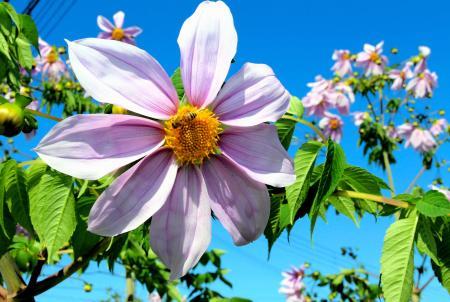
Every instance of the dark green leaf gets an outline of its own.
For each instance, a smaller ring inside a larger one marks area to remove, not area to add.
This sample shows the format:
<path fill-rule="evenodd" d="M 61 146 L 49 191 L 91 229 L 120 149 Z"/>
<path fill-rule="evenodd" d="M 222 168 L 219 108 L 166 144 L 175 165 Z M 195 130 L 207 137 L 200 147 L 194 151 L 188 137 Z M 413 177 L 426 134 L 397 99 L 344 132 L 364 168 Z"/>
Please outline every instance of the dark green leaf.
<path fill-rule="evenodd" d="M 184 88 L 182 79 L 181 74 L 181 69 L 178 67 L 174 72 L 171 77 L 172 82 L 177 92 L 179 100 L 182 100 L 184 97 L 185 91 L 184 93 Z"/>
<path fill-rule="evenodd" d="M 38 37 L 38 32 L 35 24 L 31 16 L 22 14 L 20 16 L 19 14 L 20 23 L 21 35 L 32 45 L 33 45 L 37 52 L 38 50 L 39 52 Z"/>
<path fill-rule="evenodd" d="M 90 250 L 97 244 L 100 239 L 100 237 L 94 234 L 90 233 L 87 229 L 88 226 L 87 223 L 90 210 L 94 203 L 97 198 L 89 196 L 91 197 L 83 197 L 77 201 L 77 206 L 76 204 L 78 214 L 77 221 L 77 225 L 74 233 L 72 237 L 72 243 L 74 251 L 74 256 L 77 257 L 82 255 L 86 253 L 86 251 Z"/>
<path fill-rule="evenodd" d="M 338 212 L 346 216 L 352 220 L 355 224 L 357 226 L 359 226 L 359 223 L 355 216 L 355 205 L 353 200 L 349 198 L 341 197 L 331 197 L 329 200 L 330 202 Z"/>
<path fill-rule="evenodd" d="M 450 214 L 450 203 L 444 194 L 437 191 L 431 190 L 424 195 L 423 198 L 418 201 L 416 206 L 418 211 L 424 215 L 431 217 L 445 216 Z"/>
<path fill-rule="evenodd" d="M 418 230 L 417 241 L 417 247 L 420 252 L 424 253 L 430 257 L 435 263 L 440 264 L 440 262 L 437 256 L 437 246 L 436 241 L 433 235 L 431 225 L 430 218 L 420 215 L 419 218 Z"/>
<path fill-rule="evenodd" d="M 31 49 L 31 44 L 25 40 L 21 38 L 16 39 L 16 40 L 18 55 L 19 62 L 21 66 L 27 69 L 31 69 L 33 65 L 33 57 Z"/>
<path fill-rule="evenodd" d="M 277 131 L 279 139 L 281 143 L 286 150 L 288 150 L 292 139 L 295 128 L 296 122 L 292 120 L 288 119 L 283 119 L 283 118 L 274 123 L 277 128 Z"/>

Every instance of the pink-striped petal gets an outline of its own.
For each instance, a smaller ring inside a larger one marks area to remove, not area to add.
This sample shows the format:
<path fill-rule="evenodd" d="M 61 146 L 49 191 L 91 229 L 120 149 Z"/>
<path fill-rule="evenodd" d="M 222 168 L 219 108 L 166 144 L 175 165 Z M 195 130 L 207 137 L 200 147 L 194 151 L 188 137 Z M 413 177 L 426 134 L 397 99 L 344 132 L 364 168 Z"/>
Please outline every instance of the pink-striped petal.
<path fill-rule="evenodd" d="M 263 232 L 268 221 L 270 209 L 270 198 L 266 187 L 262 184 L 254 181 L 227 159 L 223 157 L 216 157 L 210 159 L 202 165 L 202 171 L 206 184 L 212 210 L 225 228 L 231 235 L 236 245 L 244 245 L 257 239 Z"/>
<path fill-rule="evenodd" d="M 280 118 L 287 110 L 289 106 L 290 95 L 275 76 L 273 71 L 268 65 L 247 63 L 242 68 L 238 73 L 229 79 L 219 93 L 217 98 L 212 105 L 215 114 L 218 115 L 222 123 L 231 126 L 253 126 L 265 122 L 274 122 Z"/>
<path fill-rule="evenodd" d="M 112 38 L 112 34 L 109 32 L 100 32 L 97 37 L 101 39 L 107 39 L 111 40 Z"/>
<path fill-rule="evenodd" d="M 82 179 L 98 179 L 115 170 L 139 159 L 154 151 L 162 145 L 164 140 L 164 131 L 159 123 L 143 118 L 126 115 L 87 114 L 69 117 L 56 125 L 41 141 L 35 150 L 42 159 L 51 167 L 63 173 Z"/>
<path fill-rule="evenodd" d="M 115 27 L 120 28 L 124 27 L 123 26 L 125 15 L 126 14 L 122 11 L 117 11 L 113 16 L 114 21 L 115 25 Z"/>
<path fill-rule="evenodd" d="M 256 126 L 239 128 L 235 127 L 231 127 L 225 130 L 220 140 L 220 146 L 222 154 L 226 156 L 248 174 L 248 176 L 257 181 L 276 187 L 284 187 L 293 183 L 296 179 L 293 166 L 293 163 L 288 154 L 281 144 L 278 138 L 275 126 L 267 124 L 261 124 Z"/>
<path fill-rule="evenodd" d="M 140 226 L 158 211 L 163 206 L 171 192 L 176 176 L 178 167 L 175 159 L 171 151 L 162 149 L 153 154 L 149 155 L 120 176 L 103 192 L 96 202 L 91 210 L 89 218 L 88 229 L 90 232 L 104 236 L 113 236 L 130 231 Z"/>
<path fill-rule="evenodd" d="M 104 17 L 100 15 L 97 18 L 97 23 L 99 28 L 105 32 L 111 33 L 114 29 L 114 25 L 107 19 Z"/>
<path fill-rule="evenodd" d="M 177 111 L 178 99 L 176 91 L 172 84 L 170 79 L 158 62 L 146 52 L 132 45 L 116 41 L 90 38 L 73 42 L 68 42 L 70 62 L 77 78 L 89 95 L 101 102 L 115 104 L 134 112 L 158 119 L 166 119 Z"/>
<path fill-rule="evenodd" d="M 214 100 L 221 87 L 224 82 L 230 67 L 231 62 L 235 55 L 237 47 L 237 35 L 230 10 L 222 1 L 213 2 L 211 1 L 204 1 L 198 7 L 192 16 L 185 21 L 182 27 L 178 38 L 178 42 L 181 53 L 181 72 L 186 95 L 191 104 L 200 107 L 205 107 Z"/>
<path fill-rule="evenodd" d="M 171 279 L 176 279 L 186 274 L 189 269 L 195 266 L 209 245 L 211 238 L 211 211 L 204 181 L 198 168 L 194 166 L 186 166 L 179 169 L 176 180 L 169 198 L 162 208 L 153 216 L 150 228 L 150 243 L 152 248 L 171 272 Z"/>
<path fill-rule="evenodd" d="M 143 30 L 140 27 L 134 26 L 130 27 L 128 27 L 124 29 L 124 33 L 127 35 L 129 35 L 135 37 L 141 34 Z"/>

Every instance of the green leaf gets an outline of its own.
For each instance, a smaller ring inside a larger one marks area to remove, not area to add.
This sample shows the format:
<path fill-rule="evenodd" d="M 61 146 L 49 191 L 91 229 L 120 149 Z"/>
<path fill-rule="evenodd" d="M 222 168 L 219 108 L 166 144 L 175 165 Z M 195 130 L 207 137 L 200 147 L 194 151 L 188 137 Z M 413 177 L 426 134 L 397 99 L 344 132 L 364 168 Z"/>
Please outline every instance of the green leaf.
<path fill-rule="evenodd" d="M 20 107 L 24 108 L 29 105 L 32 101 L 32 99 L 28 97 L 21 95 L 16 95 L 15 98 L 15 103 L 19 105 Z"/>
<path fill-rule="evenodd" d="M 290 105 L 288 110 L 287 113 L 298 116 L 300 118 L 303 116 L 304 112 L 304 107 L 300 99 L 294 96 L 291 96 L 290 101 Z"/>
<path fill-rule="evenodd" d="M 57 253 L 57 252 L 71 237 L 76 227 L 75 204 L 75 200 L 73 195 L 72 182 L 72 178 L 68 176 L 55 172 L 49 171 L 40 179 L 33 191 L 33 195 L 31 199 L 31 219 L 38 235 L 41 240 L 47 248 L 49 263 Z"/>
<path fill-rule="evenodd" d="M 338 212 L 346 216 L 352 220 L 355 224 L 357 226 L 359 226 L 359 223 L 355 216 L 355 205 L 352 199 L 343 197 L 333 197 L 329 199 L 330 202 Z"/>
<path fill-rule="evenodd" d="M 450 203 L 443 193 L 433 190 L 426 192 L 423 198 L 418 201 L 416 207 L 419 212 L 426 216 L 431 217 L 445 216 L 450 214 Z"/>
<path fill-rule="evenodd" d="M 409 302 L 411 298 L 413 286 L 414 258 L 414 241 L 416 233 L 418 218 L 414 213 L 410 217 L 396 221 L 387 230 L 384 241 L 381 260 L 381 279 L 384 297 L 386 302 Z"/>
<path fill-rule="evenodd" d="M 296 179 L 295 183 L 287 187 L 286 188 L 286 197 L 291 209 L 291 223 L 293 223 L 296 214 L 298 210 L 304 202 L 308 192 L 310 183 L 310 179 L 316 159 L 323 145 L 322 143 L 313 141 L 303 144 L 297 152 L 294 160 Z"/>
<path fill-rule="evenodd" d="M 355 166 L 347 166 L 344 171 L 341 182 L 345 182 L 356 191 L 359 192 L 367 193 L 371 194 L 380 195 L 382 188 L 388 188 L 387 184 L 385 184 L 383 180 L 372 174 L 368 171 L 362 168 Z"/>
<path fill-rule="evenodd" d="M 4 178 L 5 188 L 5 195 L 7 204 L 12 217 L 24 228 L 31 233 L 33 233 L 33 229 L 30 218 L 30 209 L 25 174 L 23 170 L 18 166 L 16 161 L 12 160 L 8 160 L 4 165 L 2 172 Z"/>
<path fill-rule="evenodd" d="M 430 257 L 435 263 L 440 264 L 440 262 L 437 256 L 437 244 L 432 232 L 432 228 L 430 218 L 420 215 L 419 218 L 418 230 L 417 239 L 417 247 L 420 252 L 424 253 Z"/>
<path fill-rule="evenodd" d="M 5 232 L 4 232 L 0 230 L 0 257 L 7 251 L 8 251 L 9 246 L 15 233 L 16 228 L 16 224 L 12 217 L 10 215 L 6 204 L 4 204 L 2 209 L 4 214 L 2 220 L 3 218 L 3 223 L 5 227 Z"/>
<path fill-rule="evenodd" d="M 1 4 L 0 2 L 0 6 L 3 6 L 7 13 L 10 17 L 14 24 L 19 28 L 20 28 L 20 21 L 19 16 L 14 9 L 13 6 L 8 3 L 4 2 L 2 2 Z"/>
<path fill-rule="evenodd" d="M 270 253 L 272 247 L 275 242 L 287 226 L 290 225 L 291 219 L 291 213 L 290 208 L 286 200 L 284 195 L 272 195 L 271 200 L 271 206 L 269 220 L 264 232 L 265 236 L 268 241 L 268 248 Z"/>
<path fill-rule="evenodd" d="M 27 69 L 31 69 L 33 65 L 33 57 L 31 49 L 31 44 L 25 40 L 21 38 L 17 38 L 16 40 L 18 55 L 19 62 L 21 66 Z"/>
<path fill-rule="evenodd" d="M 322 205 L 335 190 L 339 183 L 343 174 L 345 168 L 346 160 L 345 155 L 340 145 L 336 143 L 330 139 L 328 142 L 328 148 L 324 168 L 320 178 L 318 189 L 317 193 L 315 197 L 312 205 L 310 214 L 311 224 L 311 235 L 312 235 L 315 225 L 318 216 Z"/>
<path fill-rule="evenodd" d="M 77 211 L 78 215 L 77 220 L 77 225 L 72 237 L 72 242 L 74 253 L 75 258 L 82 255 L 86 253 L 86 251 L 90 250 L 97 244 L 100 239 L 100 237 L 87 231 L 87 223 L 90 210 L 94 203 L 96 198 L 92 196 L 87 197 L 83 197 L 77 201 L 76 206 Z"/>
<path fill-rule="evenodd" d="M 292 120 L 288 119 L 283 119 L 283 118 L 275 122 L 275 126 L 277 127 L 277 131 L 279 139 L 281 143 L 286 150 L 288 150 L 292 139 L 295 128 L 296 122 Z"/>
<path fill-rule="evenodd" d="M 179 100 L 181 100 L 183 99 L 185 94 L 184 89 L 183 83 L 181 75 L 181 69 L 178 67 L 174 72 L 171 77 L 172 82 L 177 92 Z"/>
<path fill-rule="evenodd" d="M 31 16 L 23 14 L 20 14 L 19 17 L 20 21 L 20 25 L 21 35 L 32 45 L 33 45 L 37 52 L 38 50 L 39 52 L 38 37 L 38 32 L 35 24 Z"/>
<path fill-rule="evenodd" d="M 0 53 L 1 53 L 9 60 L 11 60 L 11 58 L 9 50 L 9 45 L 5 37 L 1 32 L 0 34 Z"/>
<path fill-rule="evenodd" d="M 440 282 L 447 290 L 450 294 L 450 241 L 447 239 L 450 238 L 450 224 L 448 219 L 446 223 L 443 227 L 442 234 L 442 239 L 437 242 L 437 252 L 440 265 L 436 263 L 432 262 L 433 269 L 437 277 Z"/>

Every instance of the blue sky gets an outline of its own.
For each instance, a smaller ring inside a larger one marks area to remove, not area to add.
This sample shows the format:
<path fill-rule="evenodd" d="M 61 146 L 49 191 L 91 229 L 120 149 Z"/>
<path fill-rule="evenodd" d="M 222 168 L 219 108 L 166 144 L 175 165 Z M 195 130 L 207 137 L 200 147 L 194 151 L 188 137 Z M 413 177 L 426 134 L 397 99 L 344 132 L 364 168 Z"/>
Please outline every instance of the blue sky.
<path fill-rule="evenodd" d="M 317 73 L 330 77 L 331 55 L 334 49 L 345 48 L 355 52 L 359 51 L 365 42 L 374 44 L 384 39 L 386 51 L 394 46 L 400 49 L 400 59 L 416 54 L 418 45 L 428 45 L 432 50 L 429 66 L 439 74 L 439 86 L 430 105 L 450 111 L 448 100 L 450 96 L 450 28 L 448 24 L 448 13 L 450 6 L 447 1 L 394 1 L 390 0 L 366 1 L 349 0 L 345 1 L 311 1 L 229 0 L 228 4 L 233 12 L 239 37 L 238 53 L 231 73 L 235 72 L 244 62 L 266 63 L 272 67 L 281 81 L 292 94 L 302 97 L 307 91 L 306 83 L 312 81 Z M 339 256 L 339 248 L 343 246 L 358 247 L 361 261 L 365 263 L 368 269 L 377 274 L 384 232 L 392 220 L 365 218 L 357 229 L 348 219 L 329 213 L 328 224 L 320 221 L 315 231 L 313 245 L 309 240 L 309 221 L 304 220 L 297 224 L 292 233 L 291 244 L 284 238 L 276 243 L 269 262 L 267 258 L 266 242 L 263 238 L 246 247 L 234 248 L 228 235 L 218 223 L 213 224 L 213 241 L 211 246 L 229 251 L 224 258 L 224 266 L 231 269 L 229 276 L 234 285 L 233 290 L 224 290 L 224 294 L 248 297 L 256 301 L 283 301 L 283 297 L 277 293 L 281 271 L 293 264 L 300 264 L 308 260 L 314 268 L 331 273 L 349 264 Z M 124 10 L 126 14 L 125 25 L 138 25 L 145 30 L 137 40 L 138 45 L 154 56 L 170 73 L 179 65 L 179 52 L 176 41 L 181 24 L 195 9 L 199 1 L 180 0 L 174 1 L 47 0 L 40 3 L 35 10 L 39 30 L 48 42 L 62 45 L 64 37 L 70 40 L 97 36 L 96 16 L 101 14 L 109 18 L 119 9 Z M 89 294 L 82 293 L 82 284 L 79 280 L 71 279 L 49 292 L 38 297 L 38 301 L 59 301 L 63 297 L 79 301 L 97 301 L 106 296 L 106 287 L 112 287 L 122 294 L 124 286 L 123 272 L 119 269 L 116 277 L 97 272 L 106 271 L 105 267 L 96 268 L 93 264 L 90 273 L 84 277 L 94 284 L 94 291 Z M 399 160 L 393 171 L 398 191 L 404 190 L 420 168 L 419 156 L 410 150 L 403 150 L 397 153 Z M 350 164 L 364 166 L 384 177 L 381 171 L 367 165 L 361 151 L 356 148 L 356 130 L 347 118 L 343 143 Z M 423 296 L 425 302 L 444 301 L 449 295 L 434 281 Z M 40 137 L 53 125 L 46 121 L 41 121 L 38 138 L 28 142 L 17 138 L 17 146 L 30 149 L 36 145 Z M 427 186 L 436 172 L 429 172 L 419 181 L 422 186 Z M 23 8 L 27 0 L 11 0 L 19 8 Z M 352 110 L 364 108 L 365 103 L 358 99 Z M 444 170 L 441 175 L 449 187 L 449 173 Z M 305 129 L 297 128 L 296 135 L 302 139 Z M 449 153 L 447 147 L 441 150 L 441 157 Z M 139 294 L 145 298 L 145 290 L 139 286 Z M 63 11 L 68 12 L 61 18 Z"/>

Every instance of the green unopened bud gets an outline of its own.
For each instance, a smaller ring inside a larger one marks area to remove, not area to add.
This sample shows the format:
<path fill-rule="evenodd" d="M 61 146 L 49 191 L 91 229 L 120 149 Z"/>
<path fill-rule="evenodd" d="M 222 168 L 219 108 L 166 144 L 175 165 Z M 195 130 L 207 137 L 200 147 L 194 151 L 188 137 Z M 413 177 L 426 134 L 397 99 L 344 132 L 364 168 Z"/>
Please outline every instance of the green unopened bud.
<path fill-rule="evenodd" d="M 415 64 L 416 64 L 422 59 L 418 56 L 414 56 L 416 57 L 411 58 L 411 62 Z"/>
<path fill-rule="evenodd" d="M 445 110 L 441 109 L 441 111 L 440 109 L 438 113 L 440 116 L 444 116 L 445 114 Z"/>
<path fill-rule="evenodd" d="M 393 54 L 398 54 L 399 51 L 398 48 L 391 48 L 390 52 Z"/>
<path fill-rule="evenodd" d="M 127 109 L 124 108 L 116 105 L 113 105 L 112 108 L 112 113 L 115 114 L 127 114 Z"/>
<path fill-rule="evenodd" d="M 66 48 L 64 47 L 60 47 L 57 49 L 59 54 L 65 54 L 66 52 Z"/>
<path fill-rule="evenodd" d="M 84 291 L 88 293 L 92 291 L 92 284 L 88 283 L 85 283 L 83 289 Z"/>
<path fill-rule="evenodd" d="M 0 105 L 0 135 L 3 135 L 7 137 L 12 137 L 20 133 L 22 129 L 24 122 L 24 113 L 23 109 L 19 106 L 13 103 L 5 103 Z"/>

